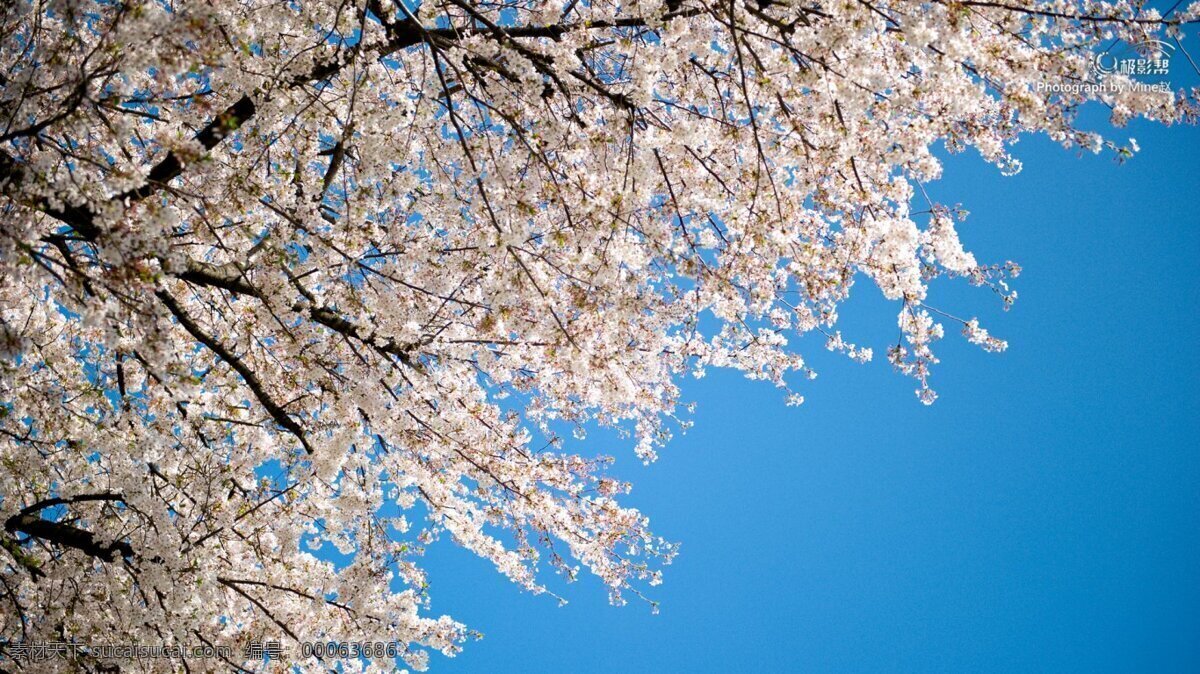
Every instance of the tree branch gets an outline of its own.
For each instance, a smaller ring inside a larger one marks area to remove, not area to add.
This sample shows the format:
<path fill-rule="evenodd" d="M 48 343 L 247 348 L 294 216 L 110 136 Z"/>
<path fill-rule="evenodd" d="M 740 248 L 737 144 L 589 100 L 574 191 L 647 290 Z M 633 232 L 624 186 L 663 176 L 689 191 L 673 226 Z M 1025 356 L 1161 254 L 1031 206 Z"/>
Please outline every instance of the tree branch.
<path fill-rule="evenodd" d="M 93 533 L 74 526 L 41 518 L 35 515 L 39 511 L 52 506 L 95 501 L 124 501 L 124 496 L 114 493 L 101 493 L 69 497 L 59 497 L 42 500 L 23 509 L 6 520 L 4 527 L 9 534 L 21 533 L 65 547 L 76 549 L 88 555 L 112 563 L 118 553 L 127 561 L 135 557 L 131 544 L 119 540 L 108 544 L 98 543 Z M 5 541 L 4 547 L 36 577 L 42 573 L 35 562 L 19 551 L 15 542 Z"/>
<path fill-rule="evenodd" d="M 203 344 L 242 376 L 247 385 L 262 405 L 276 422 L 295 436 L 308 453 L 312 454 L 313 450 L 306 438 L 302 428 L 283 408 L 273 401 L 254 372 L 239 358 L 231 352 L 222 344 L 204 331 L 187 313 L 174 297 L 164 290 L 158 290 L 155 294 L 176 318 L 182 327 L 198 341 Z"/>

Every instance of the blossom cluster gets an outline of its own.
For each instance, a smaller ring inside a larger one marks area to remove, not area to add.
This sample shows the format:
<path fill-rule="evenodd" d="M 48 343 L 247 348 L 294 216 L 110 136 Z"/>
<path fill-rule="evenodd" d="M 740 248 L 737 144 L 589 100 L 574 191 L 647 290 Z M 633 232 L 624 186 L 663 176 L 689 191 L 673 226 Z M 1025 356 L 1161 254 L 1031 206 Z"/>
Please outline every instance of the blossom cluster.
<path fill-rule="evenodd" d="M 943 168 L 933 149 L 973 150 L 1006 174 L 1020 169 L 1011 144 L 1033 132 L 1080 151 L 1132 151 L 1075 125 L 1076 110 L 1091 100 L 1108 106 L 1117 125 L 1137 116 L 1170 123 L 1195 119 L 1196 92 L 1044 86 L 1097 80 L 1093 54 L 1111 41 L 1183 35 L 1200 3 L 1164 15 L 1131 1 L 1037 0 L 1010 3 L 963 0 L 666 0 L 349 2 L 13 0 L 0 15 L 0 508 L 2 642 L 39 639 L 231 646 L 253 639 L 404 643 L 407 665 L 424 669 L 431 650 L 454 655 L 471 633 L 451 617 L 433 617 L 420 553 L 440 537 L 469 549 L 521 587 L 540 593 L 587 570 L 621 603 L 657 584 L 676 547 L 653 534 L 604 455 L 576 449 L 589 428 L 614 427 L 646 463 L 688 422 L 678 380 L 720 366 L 777 385 L 798 405 L 797 381 L 814 375 L 798 349 L 805 334 L 823 334 L 825 347 L 865 363 L 874 351 L 843 338 L 837 312 L 856 283 L 871 283 L 897 306 L 900 335 L 887 356 L 932 403 L 933 345 L 949 322 L 987 351 L 1007 346 L 979 325 L 930 306 L 933 279 L 959 276 L 1012 302 L 1015 264 L 981 265 L 959 239 L 962 212 L 923 196 Z M 341 661 L 342 671 L 391 671 L 390 658 Z M 297 671 L 328 671 L 333 661 L 315 655 L 292 662 Z M 45 671 L 100 668 L 99 662 L 43 663 Z M 190 671 L 250 667 L 249 663 L 189 662 Z"/>

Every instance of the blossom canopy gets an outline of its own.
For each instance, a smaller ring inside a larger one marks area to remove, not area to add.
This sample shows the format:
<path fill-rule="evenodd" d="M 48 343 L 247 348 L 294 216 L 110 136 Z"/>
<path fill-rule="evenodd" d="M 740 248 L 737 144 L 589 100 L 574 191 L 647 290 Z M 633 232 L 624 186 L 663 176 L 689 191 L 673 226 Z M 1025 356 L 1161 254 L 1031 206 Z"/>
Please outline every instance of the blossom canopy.
<path fill-rule="evenodd" d="M 240 646 L 249 640 L 397 642 L 409 667 L 426 668 L 430 649 L 453 655 L 471 633 L 453 618 L 432 616 L 420 552 L 436 538 L 449 537 L 531 592 L 552 592 L 554 576 L 598 575 L 616 603 L 650 596 L 676 548 L 651 533 L 646 515 L 622 503 L 631 486 L 609 475 L 609 457 L 571 452 L 563 436 L 614 426 L 646 463 L 687 420 L 678 380 L 720 366 L 775 384 L 796 405 L 809 370 L 796 343 L 815 331 L 827 348 L 867 362 L 879 347 L 930 404 L 933 345 L 948 325 L 989 352 L 1007 347 L 973 317 L 926 304 L 929 283 L 948 276 L 991 290 L 1008 306 L 1017 265 L 976 260 L 958 238 L 961 207 L 930 202 L 922 185 L 941 175 L 934 148 L 972 149 L 1007 174 L 1021 168 L 1010 147 L 1024 133 L 1043 133 L 1070 150 L 1135 152 L 1074 124 L 1080 106 L 1098 100 L 1118 126 L 1137 115 L 1166 123 L 1194 121 L 1196 93 L 1144 87 L 1096 57 L 1112 43 L 1176 39 L 1200 14 L 1200 2 L 1164 14 L 1136 3 L 1014 0 L 585 0 L 516 2 L 349 0 L 343 2 L 16 0 L 0 8 L 0 370 L 1 643 L 52 641 L 227 646 L 235 655 L 186 662 L 194 671 L 248 667 Z M 887 345 L 860 345 L 837 329 L 839 306 L 864 281 L 896 304 L 899 337 Z M 392 671 L 392 654 L 339 660 L 344 671 Z M 293 654 L 296 671 L 328 671 L 338 657 Z M 175 668 L 174 662 L 128 660 L 123 671 Z M 111 664 L 86 650 L 73 656 L 89 670 Z M 65 660 L 36 664 L 47 672 L 76 666 Z"/>

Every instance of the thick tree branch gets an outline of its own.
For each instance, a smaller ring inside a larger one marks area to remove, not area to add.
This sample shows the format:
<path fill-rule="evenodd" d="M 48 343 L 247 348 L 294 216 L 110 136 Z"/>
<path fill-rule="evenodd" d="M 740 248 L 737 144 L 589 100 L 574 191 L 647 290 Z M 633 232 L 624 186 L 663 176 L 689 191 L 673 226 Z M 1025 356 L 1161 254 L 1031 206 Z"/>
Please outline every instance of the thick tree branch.
<path fill-rule="evenodd" d="M 347 319 L 333 309 L 298 302 L 292 305 L 291 309 L 336 332 L 364 343 L 381 353 L 397 357 L 401 362 L 412 367 L 418 367 L 410 354 L 414 346 L 400 343 L 393 339 L 380 339 L 370 330 Z M 261 291 L 249 283 L 241 273 L 225 273 L 222 268 L 196 261 L 189 261 L 187 269 L 175 275 L 180 279 L 199 285 L 221 289 L 236 295 L 265 299 Z"/>
<path fill-rule="evenodd" d="M 246 365 L 244 361 L 231 352 L 221 343 L 203 330 L 188 314 L 172 295 L 164 290 L 159 290 L 155 294 L 175 317 L 189 334 L 212 351 L 238 373 L 276 423 L 294 435 L 310 455 L 313 451 L 300 425 L 288 415 L 284 409 L 271 399 L 255 373 Z"/>
<path fill-rule="evenodd" d="M 135 556 L 132 546 L 124 541 L 116 541 L 106 544 L 97 541 L 94 533 L 74 526 L 41 518 L 34 513 L 52 506 L 95 501 L 123 501 L 123 495 L 111 493 L 102 493 L 70 497 L 45 499 L 23 509 L 6 520 L 4 527 L 9 534 L 22 533 L 61 546 L 75 549 L 106 562 L 114 562 L 118 554 L 128 561 Z M 18 551 L 13 549 L 12 545 L 4 545 L 35 577 L 41 573 L 36 564 L 28 560 L 26 556 L 17 557 Z"/>

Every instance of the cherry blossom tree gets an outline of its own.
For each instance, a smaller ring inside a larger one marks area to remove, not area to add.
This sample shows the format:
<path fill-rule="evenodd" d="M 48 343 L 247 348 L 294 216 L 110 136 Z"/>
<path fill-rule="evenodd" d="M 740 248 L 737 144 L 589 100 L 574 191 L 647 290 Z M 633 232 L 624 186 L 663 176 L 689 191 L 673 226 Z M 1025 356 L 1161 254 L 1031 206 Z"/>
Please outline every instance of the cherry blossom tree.
<path fill-rule="evenodd" d="M 930 370 L 945 324 L 988 351 L 1006 348 L 968 313 L 925 304 L 929 283 L 948 276 L 994 291 L 1007 307 L 1018 266 L 978 262 L 955 233 L 961 209 L 929 201 L 922 186 L 942 173 L 933 149 L 974 150 L 1006 174 L 1020 169 L 1009 148 L 1022 134 L 1042 133 L 1069 149 L 1126 156 L 1134 150 L 1077 127 L 1082 104 L 1106 105 L 1117 126 L 1136 116 L 1168 123 L 1194 120 L 1197 93 L 1139 86 L 1128 74 L 1100 72 L 1095 55 L 1115 41 L 1175 40 L 1200 16 L 1200 2 L 1164 13 L 1124 0 L 687 0 L 431 1 L 13 0 L 0 9 L 0 475 L 0 657 L 22 641 L 230 646 L 235 656 L 113 662 L 86 649 L 20 671 L 255 670 L 240 648 L 247 640 L 397 642 L 407 666 L 424 669 L 432 649 L 452 656 L 472 634 L 451 617 L 433 617 L 419 555 L 436 538 L 453 540 L 538 594 L 588 571 L 608 586 L 613 603 L 649 598 L 675 548 L 650 533 L 646 516 L 621 501 L 630 486 L 609 475 L 610 458 L 571 452 L 562 439 L 600 426 L 617 428 L 645 463 L 688 421 L 677 382 L 718 366 L 773 383 L 795 405 L 808 369 L 797 345 L 803 335 L 861 362 L 874 354 L 837 331 L 838 309 L 856 282 L 870 282 L 897 306 L 900 338 L 879 347 L 931 403 Z M 290 650 L 297 670 L 391 671 L 393 658 L 306 657 Z"/>

